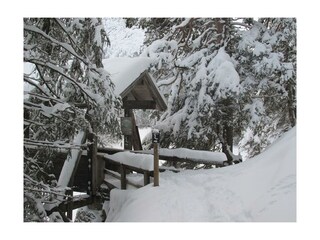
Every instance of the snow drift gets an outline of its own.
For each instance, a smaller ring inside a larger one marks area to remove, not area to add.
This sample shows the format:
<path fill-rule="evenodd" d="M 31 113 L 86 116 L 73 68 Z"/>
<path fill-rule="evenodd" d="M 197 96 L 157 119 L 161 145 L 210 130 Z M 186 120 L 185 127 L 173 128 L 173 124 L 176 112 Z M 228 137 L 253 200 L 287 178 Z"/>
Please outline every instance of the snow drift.
<path fill-rule="evenodd" d="M 155 222 L 164 221 L 179 222 L 184 221 L 199 222 L 232 221 L 296 221 L 296 128 L 293 128 L 268 148 L 261 154 L 240 164 L 218 169 L 187 171 L 178 173 L 165 172 L 160 175 L 160 187 L 154 187 L 150 184 L 137 190 L 112 190 L 110 203 L 106 210 L 108 214 L 107 221 L 150 221 Z"/>

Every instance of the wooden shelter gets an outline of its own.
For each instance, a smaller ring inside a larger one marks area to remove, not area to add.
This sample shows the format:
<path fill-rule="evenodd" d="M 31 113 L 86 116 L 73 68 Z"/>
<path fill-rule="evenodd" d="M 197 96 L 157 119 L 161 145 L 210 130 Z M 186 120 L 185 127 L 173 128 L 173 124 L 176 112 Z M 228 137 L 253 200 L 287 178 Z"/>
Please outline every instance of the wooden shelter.
<path fill-rule="evenodd" d="M 146 57 L 132 58 L 112 58 L 104 60 L 103 63 L 106 71 L 110 73 L 111 80 L 115 85 L 115 93 L 121 96 L 123 102 L 124 116 L 121 120 L 121 127 L 124 137 L 124 148 L 128 150 L 142 150 L 141 142 L 138 129 L 136 125 L 135 117 L 132 110 L 135 109 L 156 109 L 162 111 L 166 110 L 167 106 L 165 100 L 148 71 L 152 60 Z"/>

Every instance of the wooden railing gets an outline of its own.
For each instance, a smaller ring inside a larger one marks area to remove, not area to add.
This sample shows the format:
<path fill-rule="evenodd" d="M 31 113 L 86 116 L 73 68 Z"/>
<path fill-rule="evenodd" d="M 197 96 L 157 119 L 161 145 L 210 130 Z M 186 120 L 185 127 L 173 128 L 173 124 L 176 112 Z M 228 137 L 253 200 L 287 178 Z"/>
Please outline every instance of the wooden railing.
<path fill-rule="evenodd" d="M 139 168 L 125 164 L 117 162 L 111 159 L 104 155 L 103 157 L 102 157 L 105 162 L 105 173 L 106 173 L 120 180 L 121 184 L 121 189 L 126 189 L 128 184 L 138 188 L 143 186 L 141 186 L 129 181 L 127 178 L 127 172 L 131 172 L 130 171 L 138 173 L 143 174 L 143 182 L 144 186 L 150 183 L 150 177 L 153 176 L 153 172 L 146 169 Z M 113 174 L 110 170 L 118 172 L 120 176 Z M 112 188 L 114 188 L 117 186 L 111 186 L 113 185 L 109 183 L 105 183 L 108 185 Z"/>

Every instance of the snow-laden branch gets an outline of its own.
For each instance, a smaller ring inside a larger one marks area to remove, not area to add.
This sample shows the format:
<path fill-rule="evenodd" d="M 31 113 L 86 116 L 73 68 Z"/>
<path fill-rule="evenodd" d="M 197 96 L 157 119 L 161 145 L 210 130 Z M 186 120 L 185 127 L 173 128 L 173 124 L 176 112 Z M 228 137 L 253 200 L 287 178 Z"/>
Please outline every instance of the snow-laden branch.
<path fill-rule="evenodd" d="M 31 191 L 45 193 L 53 194 L 59 196 L 69 198 L 73 198 L 73 196 L 69 195 L 67 195 L 60 193 L 49 190 L 39 189 L 27 187 L 24 187 L 25 192 L 26 190 Z M 55 200 L 63 201 L 64 200 L 60 199 L 56 198 Z"/>
<path fill-rule="evenodd" d="M 24 119 L 24 125 L 29 125 L 33 124 L 39 126 L 45 126 L 45 124 L 31 120 L 27 119 Z"/>
<path fill-rule="evenodd" d="M 96 100 L 85 90 L 81 84 L 77 82 L 77 80 L 71 77 L 64 73 L 60 67 L 58 67 L 52 63 L 50 62 L 44 62 L 38 59 L 26 59 L 26 61 L 32 63 L 36 65 L 40 65 L 41 66 L 46 67 L 58 73 L 70 81 L 78 88 L 80 89 L 80 91 L 84 93 L 88 98 L 92 100 L 94 105 L 97 105 Z"/>
<path fill-rule="evenodd" d="M 25 73 L 24 75 L 24 81 L 32 85 L 33 86 L 35 86 L 37 88 L 48 97 L 49 97 L 49 95 L 46 90 L 47 89 L 43 88 L 37 84 L 33 82 L 30 78 L 31 77 L 28 77 Z"/>
<path fill-rule="evenodd" d="M 46 141 L 35 140 L 29 139 L 24 139 L 24 145 L 42 146 L 43 147 L 61 148 L 72 149 L 81 149 L 82 147 L 86 147 L 86 145 L 84 144 L 71 144 L 59 141 L 52 142 Z"/>
<path fill-rule="evenodd" d="M 36 26 L 32 26 L 24 24 L 24 30 L 31 32 L 36 33 L 42 36 L 52 42 L 60 46 L 77 58 L 83 62 L 84 64 L 88 65 L 88 61 L 77 54 L 74 50 L 69 44 L 61 42 L 55 39 L 48 35 Z"/>
<path fill-rule="evenodd" d="M 75 39 L 73 38 L 60 20 L 56 18 L 54 18 L 54 20 L 59 26 L 67 35 L 69 39 L 71 44 L 78 49 L 81 54 L 87 59 L 86 55 L 82 50 L 76 43 Z"/>
<path fill-rule="evenodd" d="M 192 18 L 186 18 L 182 23 L 177 26 L 173 26 L 172 30 L 174 31 L 178 29 L 184 28 L 185 27 L 192 22 Z"/>
<path fill-rule="evenodd" d="M 36 68 L 41 78 L 50 92 L 56 97 L 59 98 L 57 94 L 53 91 L 47 82 L 47 81 L 44 76 L 39 67 L 39 66 L 36 65 Z"/>
<path fill-rule="evenodd" d="M 158 87 L 167 86 L 171 85 L 172 84 L 178 79 L 179 75 L 178 73 L 176 76 L 177 77 L 174 77 L 170 79 L 166 79 L 158 82 L 157 85 Z"/>
<path fill-rule="evenodd" d="M 241 22 L 231 22 L 231 25 L 236 26 L 241 26 L 247 28 L 248 29 L 251 27 L 249 25 Z"/>
<path fill-rule="evenodd" d="M 53 101 L 61 104 L 65 104 L 64 103 L 62 100 L 48 96 L 45 96 L 38 94 L 30 92 L 26 93 L 37 98 L 40 100 L 45 101 Z"/>

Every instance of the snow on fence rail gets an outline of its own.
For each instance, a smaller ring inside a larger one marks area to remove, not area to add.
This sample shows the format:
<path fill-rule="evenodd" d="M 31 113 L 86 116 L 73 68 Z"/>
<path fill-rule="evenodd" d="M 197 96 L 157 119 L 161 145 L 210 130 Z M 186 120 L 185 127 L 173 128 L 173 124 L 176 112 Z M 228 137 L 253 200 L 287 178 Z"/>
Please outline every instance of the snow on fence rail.
<path fill-rule="evenodd" d="M 225 153 L 219 152 L 214 152 L 199 150 L 193 150 L 185 148 L 168 149 L 162 148 L 159 151 L 160 159 L 162 160 L 181 161 L 197 163 L 202 164 L 223 165 L 224 162 L 227 161 L 227 157 L 226 157 Z M 147 154 L 153 154 L 153 150 L 147 150 L 143 151 L 136 151 L 136 153 Z"/>
<path fill-rule="evenodd" d="M 139 154 L 127 151 L 123 152 L 119 152 L 111 155 L 112 154 L 104 154 L 104 157 L 111 160 L 128 166 L 149 171 L 153 171 L 153 156 L 149 154 Z"/>
<path fill-rule="evenodd" d="M 164 160 L 176 162 L 189 162 L 201 164 L 206 164 L 217 165 L 222 166 L 224 162 L 228 160 L 225 154 L 221 152 L 212 152 L 208 151 L 194 150 L 183 148 L 179 148 L 175 149 L 159 149 L 159 156 L 160 160 Z M 153 150 L 147 150 L 145 151 L 138 151 L 132 152 L 128 151 L 120 152 L 113 154 L 103 154 L 104 157 L 118 163 L 137 168 L 149 171 L 153 171 Z"/>

